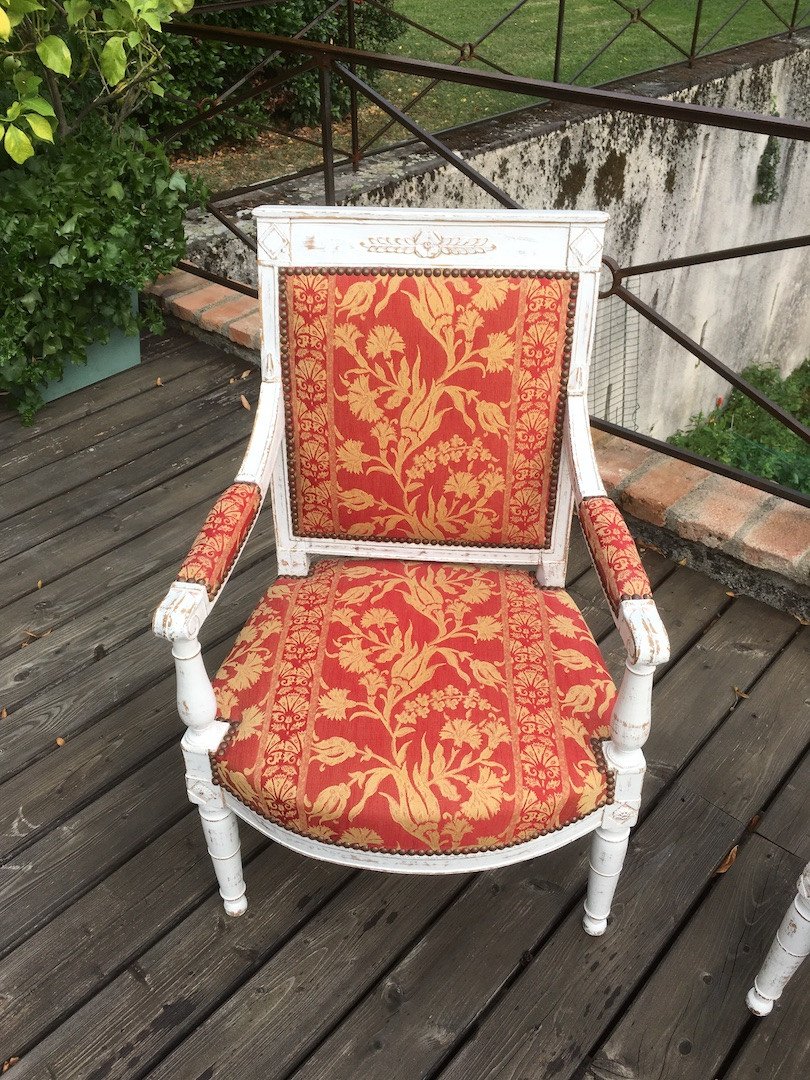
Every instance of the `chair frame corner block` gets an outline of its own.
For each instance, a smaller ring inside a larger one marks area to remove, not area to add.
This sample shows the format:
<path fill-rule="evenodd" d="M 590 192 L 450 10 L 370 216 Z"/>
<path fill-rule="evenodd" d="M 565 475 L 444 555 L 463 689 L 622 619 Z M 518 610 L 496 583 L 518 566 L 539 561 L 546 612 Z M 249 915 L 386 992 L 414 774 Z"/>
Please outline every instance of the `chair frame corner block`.
<path fill-rule="evenodd" d="M 485 211 L 334 207 L 263 207 L 256 210 L 262 332 L 262 383 L 252 434 L 236 481 L 258 486 L 262 498 L 271 493 L 280 574 L 307 576 L 312 556 L 348 556 L 512 565 L 519 561 L 534 569 L 541 587 L 564 587 L 572 512 L 585 499 L 605 495 L 591 444 L 587 398 L 588 365 L 593 340 L 606 215 L 597 212 Z M 531 550 L 508 548 L 306 538 L 294 535 L 284 435 L 285 409 L 280 350 L 279 274 L 285 268 L 343 266 L 363 270 L 381 265 L 399 268 L 561 271 L 577 275 L 578 284 L 555 512 L 548 547 Z M 628 653 L 603 752 L 615 782 L 613 802 L 549 834 L 498 850 L 424 856 L 343 848 L 294 833 L 258 816 L 213 782 L 209 755 L 221 742 L 229 725 L 218 719 L 215 696 L 201 656 L 199 633 L 235 563 L 235 557 L 212 596 L 204 585 L 177 580 L 155 614 L 154 631 L 171 642 L 176 665 L 178 710 L 187 729 L 182 741 L 189 798 L 198 808 L 227 913 L 239 916 L 246 908 L 237 823 L 237 816 L 276 841 L 306 855 L 355 867 L 403 873 L 458 873 L 482 870 L 530 859 L 591 833 L 593 839 L 583 928 L 593 936 L 603 934 L 633 826 L 638 818 L 645 765 L 642 749 L 649 732 L 653 673 L 670 656 L 667 636 L 652 599 L 613 599 L 612 614 Z"/>

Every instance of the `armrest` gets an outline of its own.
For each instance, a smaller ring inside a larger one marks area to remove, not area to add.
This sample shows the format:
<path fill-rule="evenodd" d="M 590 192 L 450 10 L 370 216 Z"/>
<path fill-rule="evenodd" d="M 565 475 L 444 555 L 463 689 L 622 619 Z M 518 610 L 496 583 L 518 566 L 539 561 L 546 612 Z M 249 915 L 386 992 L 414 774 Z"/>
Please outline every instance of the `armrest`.
<path fill-rule="evenodd" d="M 171 641 L 196 638 L 223 586 L 232 572 L 260 511 L 279 443 L 281 426 L 279 413 L 280 389 L 276 382 L 263 382 L 252 435 L 236 480 L 219 498 L 209 513 L 173 583 L 153 618 L 153 629 L 156 634 Z"/>
<path fill-rule="evenodd" d="M 651 586 L 634 541 L 620 512 L 614 503 L 605 496 L 592 496 L 580 500 L 578 511 L 584 536 L 593 562 L 631 662 L 652 665 L 660 664 L 669 658 L 669 646 L 667 636 L 653 600 Z"/>
<path fill-rule="evenodd" d="M 605 494 L 594 455 L 586 400 L 582 394 L 571 394 L 567 403 L 566 440 L 578 513 L 586 543 L 619 632 L 628 650 L 628 661 L 634 664 L 657 665 L 669 660 L 669 644 L 666 632 L 653 600 L 651 587 L 634 541 L 618 508 Z"/>

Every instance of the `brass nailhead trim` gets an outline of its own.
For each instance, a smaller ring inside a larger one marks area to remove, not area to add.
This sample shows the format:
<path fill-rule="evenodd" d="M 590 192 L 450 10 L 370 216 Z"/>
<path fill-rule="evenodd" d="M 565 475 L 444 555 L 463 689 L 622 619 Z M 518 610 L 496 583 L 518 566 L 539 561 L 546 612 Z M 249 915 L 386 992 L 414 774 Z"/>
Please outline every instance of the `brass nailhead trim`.
<path fill-rule="evenodd" d="M 285 439 L 287 446 L 288 485 L 290 493 L 290 511 L 294 535 L 304 538 L 338 540 L 354 539 L 397 544 L 411 543 L 463 548 L 493 548 L 522 551 L 527 549 L 527 544 L 510 544 L 481 541 L 426 540 L 403 538 L 374 538 L 350 537 L 342 533 L 305 532 L 300 530 L 294 467 L 295 454 L 293 421 L 289 405 L 291 396 L 292 375 L 290 367 L 286 285 L 286 278 L 304 275 L 405 276 L 459 276 L 462 271 L 436 268 L 283 267 L 279 269 L 280 354 L 285 410 Z M 556 415 L 554 423 L 553 453 L 549 466 L 549 498 L 540 548 L 546 548 L 550 541 L 557 499 L 556 487 L 562 448 L 562 433 L 573 340 L 573 326 L 579 278 L 578 274 L 566 271 L 465 270 L 463 275 L 473 277 L 531 277 L 548 280 L 571 280 L 566 317 L 566 326 Z"/>

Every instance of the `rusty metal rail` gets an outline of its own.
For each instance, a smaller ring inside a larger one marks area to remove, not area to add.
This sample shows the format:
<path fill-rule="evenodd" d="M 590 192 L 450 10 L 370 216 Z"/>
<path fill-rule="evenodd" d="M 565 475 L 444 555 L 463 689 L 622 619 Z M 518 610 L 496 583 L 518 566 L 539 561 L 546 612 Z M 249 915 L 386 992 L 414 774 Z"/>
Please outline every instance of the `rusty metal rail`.
<path fill-rule="evenodd" d="M 304 71 L 319 70 L 322 164 L 325 202 L 333 205 L 336 198 L 335 172 L 342 163 L 356 166 L 370 145 L 394 124 L 399 124 L 419 143 L 425 145 L 501 205 L 519 210 L 520 206 L 514 199 L 452 150 L 440 135 L 429 131 L 357 74 L 357 69 L 394 72 L 428 79 L 428 87 L 409 102 L 411 106 L 434 86 L 449 83 L 492 89 L 548 101 L 558 101 L 687 123 L 803 141 L 810 139 L 810 124 L 799 120 L 641 96 L 601 87 L 584 87 L 558 81 L 564 36 L 565 0 L 559 0 L 554 63 L 554 81 L 520 78 L 488 62 L 477 53 L 478 46 L 524 6 L 521 0 L 475 42 L 461 45 L 403 18 L 407 22 L 460 50 L 459 60 L 449 65 L 355 48 L 354 0 L 336 0 L 303 29 L 308 30 L 325 15 L 346 4 L 350 46 L 308 41 L 299 34 L 290 38 L 244 30 L 200 24 L 172 23 L 168 31 L 201 41 L 216 41 L 265 51 L 265 58 L 249 72 L 255 83 L 241 94 L 234 92 L 251 79 L 245 78 L 219 96 L 206 111 L 177 129 L 178 133 L 238 102 L 275 88 Z M 804 247 L 810 243 L 806 235 L 624 267 L 607 256 L 604 264 L 611 278 L 600 296 L 616 296 L 762 408 L 805 443 L 810 443 L 810 430 L 622 284 L 629 277 Z M 808 507 L 810 499 L 801 493 L 661 441 L 592 417 L 595 427 Z M 740 5 L 715 33 L 698 45 L 704 0 L 698 0 L 690 48 L 687 52 L 652 25 L 645 15 L 654 0 L 633 9 L 622 0 L 612 0 L 629 14 L 628 26 L 641 22 L 693 63 L 746 3 Z M 336 75 L 349 87 L 351 106 L 351 151 L 336 159 L 333 141 L 332 80 Z M 388 120 L 373 138 L 360 145 L 357 120 L 358 98 L 363 98 L 387 114 Z M 254 80 L 273 56 L 299 58 L 301 62 L 257 84 Z M 181 268 L 254 297 L 256 289 L 182 262 Z M 212 214 L 242 241 L 255 250 L 254 242 L 212 204 Z M 240 0 L 206 5 L 196 11 L 233 10 L 269 0 Z M 215 198 L 214 203 L 266 185 L 262 183 L 228 191 Z M 464 68 L 460 64 L 474 57 L 489 65 L 489 70 Z M 796 1 L 787 28 L 793 34 L 800 18 Z M 298 175 L 319 172 L 321 168 L 303 170 Z"/>

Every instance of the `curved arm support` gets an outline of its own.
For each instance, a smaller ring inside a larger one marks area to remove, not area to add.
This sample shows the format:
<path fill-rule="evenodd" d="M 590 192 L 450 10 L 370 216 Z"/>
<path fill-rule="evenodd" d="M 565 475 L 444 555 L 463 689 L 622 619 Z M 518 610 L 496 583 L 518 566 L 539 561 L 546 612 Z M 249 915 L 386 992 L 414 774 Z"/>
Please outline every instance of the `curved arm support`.
<path fill-rule="evenodd" d="M 223 574 L 214 595 L 209 595 L 205 586 L 196 582 L 175 580 L 155 614 L 152 626 L 155 634 L 173 642 L 182 639 L 196 639 L 205 621 L 237 563 L 240 554 L 256 520 L 261 506 L 261 501 L 239 549 Z M 258 487 L 263 501 L 269 485 L 272 468 L 280 443 L 282 428 L 280 385 L 277 381 L 262 383 L 254 424 L 249 443 L 236 479 L 236 483 L 252 483 Z"/>
<path fill-rule="evenodd" d="M 634 664 L 641 664 L 655 666 L 667 662 L 670 656 L 669 639 L 653 599 L 633 599 L 622 601 L 615 619 L 618 630 L 627 650 L 628 661 Z"/>

